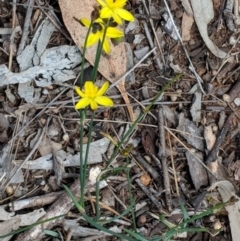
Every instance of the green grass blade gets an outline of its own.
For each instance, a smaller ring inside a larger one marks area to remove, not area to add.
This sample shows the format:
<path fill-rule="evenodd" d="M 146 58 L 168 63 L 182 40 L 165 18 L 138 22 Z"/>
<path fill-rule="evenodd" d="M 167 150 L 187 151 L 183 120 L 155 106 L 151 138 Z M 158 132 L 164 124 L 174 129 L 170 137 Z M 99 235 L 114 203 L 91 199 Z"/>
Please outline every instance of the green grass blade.
<path fill-rule="evenodd" d="M 60 236 L 59 233 L 56 232 L 51 230 L 43 230 L 43 232 L 47 235 L 48 235 L 52 237 L 58 238 Z"/>
<path fill-rule="evenodd" d="M 137 233 L 127 229 L 124 229 L 125 233 L 126 232 L 135 238 L 137 239 L 134 241 L 147 241 L 147 239 L 146 239 Z"/>
<path fill-rule="evenodd" d="M 0 238 L 4 238 L 9 236 L 21 233 L 34 227 L 41 224 L 52 221 L 53 220 L 66 216 L 64 215 L 66 214 L 62 215 L 61 215 L 51 218 L 41 221 L 35 223 L 26 227 L 21 228 L 8 234 L 0 236 Z"/>
<path fill-rule="evenodd" d="M 69 188 L 65 185 L 63 185 L 64 188 L 72 200 L 75 206 L 76 206 L 80 213 L 83 213 L 83 216 L 86 221 L 93 226 L 98 229 L 102 231 L 110 234 L 116 237 L 118 237 L 122 239 L 125 239 L 129 241 L 137 241 L 128 236 L 113 232 L 114 231 L 109 230 L 106 228 L 97 223 L 84 213 L 84 209 L 82 207 L 78 202 Z"/>
<path fill-rule="evenodd" d="M 123 213 L 108 220 L 104 221 L 101 220 L 98 222 L 102 224 L 100 225 L 106 225 L 104 224 L 110 223 L 116 220 L 121 218 L 131 211 L 133 207 L 133 205 L 130 205 Z"/>

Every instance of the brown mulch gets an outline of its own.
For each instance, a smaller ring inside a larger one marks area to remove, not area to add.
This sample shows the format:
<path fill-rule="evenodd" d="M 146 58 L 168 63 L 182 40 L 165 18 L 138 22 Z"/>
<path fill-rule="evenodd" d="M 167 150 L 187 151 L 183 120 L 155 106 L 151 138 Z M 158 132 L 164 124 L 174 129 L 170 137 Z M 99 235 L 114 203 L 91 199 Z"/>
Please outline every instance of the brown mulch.
<path fill-rule="evenodd" d="M 166 226 L 152 215 L 165 214 L 169 222 L 177 224 L 182 220 L 182 214 L 179 210 L 180 199 L 190 214 L 201 212 L 222 200 L 217 190 L 211 192 L 207 189 L 218 181 L 226 180 L 232 183 L 236 195 L 238 195 L 240 174 L 239 149 L 240 142 L 239 125 L 240 112 L 238 107 L 240 98 L 239 63 L 238 56 L 240 48 L 238 26 L 234 25 L 235 31 L 231 31 L 227 26 L 224 11 L 224 1 L 213 0 L 214 17 L 208 26 L 208 34 L 215 45 L 228 54 L 228 58 L 220 59 L 213 55 L 202 39 L 197 26 L 194 21 L 189 33 L 190 39 L 183 42 L 197 73 L 203 80 L 202 84 L 205 94 L 202 94 L 183 47 L 180 42 L 173 37 L 173 29 L 168 29 L 164 15 L 168 15 L 163 1 L 152 0 L 150 5 L 147 1 L 148 15 L 141 1 L 131 0 L 126 7 L 135 15 L 137 22 L 132 30 L 126 33 L 125 40 L 129 44 L 133 54 L 131 60 L 134 66 L 140 59 L 135 52 L 145 47 L 149 47 L 148 53 L 152 48 L 146 33 L 145 23 L 154 46 L 158 46 L 154 33 L 156 31 L 162 50 L 157 49 L 156 55 L 151 55 L 139 66 L 134 71 L 134 77 L 124 85 L 129 94 L 134 114 L 138 115 L 142 110 L 163 87 L 170 80 L 180 72 L 184 74 L 164 94 L 137 128 L 135 133 L 131 138 L 125 151 L 130 156 L 131 168 L 132 194 L 138 208 L 135 212 L 137 226 L 147 239 L 157 235 L 162 235 L 166 230 Z M 66 219 L 74 219 L 84 227 L 91 227 L 82 220 L 78 220 L 79 216 L 75 208 L 70 209 L 72 200 L 59 198 L 63 191 L 61 184 L 66 184 L 78 193 L 79 166 L 64 165 L 68 154 L 72 158 L 79 153 L 79 129 L 84 128 L 84 142 L 87 142 L 89 112 L 86 117 L 87 123 L 82 128 L 78 120 L 79 115 L 74 108 L 72 100 L 73 92 L 71 88 L 75 83 L 77 76 L 57 84 L 53 76 L 47 77 L 43 74 L 39 74 L 32 81 L 29 88 L 34 91 L 30 100 L 19 91 L 19 84 L 0 85 L 0 155 L 1 201 L 2 209 L 9 213 L 14 212 L 21 220 L 21 215 L 31 213 L 40 208 L 47 213 L 52 211 L 57 216 L 61 206 L 68 214 Z M 14 74 L 24 72 L 17 59 L 23 36 L 28 8 L 28 1 L 22 0 L 17 2 L 15 14 L 13 10 L 13 5 L 5 1 L 0 1 L 0 17 L 1 29 L 15 29 L 16 33 L 1 34 L 0 50 L 0 78 L 4 71 L 1 66 L 6 65 Z M 67 45 L 71 47 L 75 45 L 64 23 L 58 1 L 50 0 L 41 1 L 36 0 L 32 7 L 29 28 L 23 50 L 30 44 L 42 22 L 49 18 L 48 14 L 59 20 L 46 45 L 46 49 Z M 101 131 L 107 133 L 116 140 L 121 139 L 131 120 L 128 109 L 117 89 L 113 87 L 108 94 L 114 98 L 115 106 L 110 109 L 100 109 L 96 113 L 92 136 L 94 142 L 102 139 Z M 108 186 L 102 189 L 100 193 L 102 205 L 101 214 L 105 217 L 111 217 L 124 211 L 129 204 L 130 195 L 126 183 L 126 173 L 121 173 L 108 178 Z M 173 240 L 232 240 L 228 214 L 223 210 L 193 223 L 191 227 L 208 227 L 212 230 L 220 228 L 215 237 L 208 233 L 188 233 L 187 237 L 177 237 Z M 62 220 L 43 227 L 58 232 L 63 238 L 51 238 L 44 236 L 39 240 L 81 240 L 69 231 Z M 52 156 L 42 161 L 42 165 L 47 165 L 47 161 L 51 159 L 53 163 L 53 168 L 43 169 L 22 168 L 18 173 L 17 180 L 11 180 L 12 175 L 24 160 L 39 160 L 48 155 Z M 169 7 L 179 32 L 183 32 L 182 21 L 185 10 L 181 0 L 168 0 Z M 14 210 L 17 201 L 33 197 L 39 197 L 49 195 L 47 201 Z M 110 145 L 102 156 L 102 162 L 89 165 L 89 170 L 93 167 L 104 168 L 114 146 Z M 86 211 L 90 216 L 94 214 L 94 194 L 89 191 L 86 195 Z M 10 240 L 33 240 L 30 236 L 31 230 L 20 235 L 14 235 Z M 122 152 L 112 164 L 116 167 L 125 165 L 125 157 Z M 123 218 L 124 224 L 115 223 L 110 225 L 132 227 L 130 214 Z M 93 68 L 89 65 L 84 72 L 84 80 L 88 79 Z M 65 67 L 62 71 L 71 76 L 69 68 Z M 119 240 L 105 237 L 97 240 Z M 99 73 L 98 80 L 102 83 L 104 79 Z M 43 87 L 39 83 L 43 80 L 47 82 Z M 2 224 L 8 220 L 0 216 Z M 16 31 L 16 26 L 21 26 L 21 31 Z M 80 67 L 79 62 L 73 68 Z M 66 59 L 71 58 L 65 54 Z M 129 27 L 127 22 L 125 28 Z"/>

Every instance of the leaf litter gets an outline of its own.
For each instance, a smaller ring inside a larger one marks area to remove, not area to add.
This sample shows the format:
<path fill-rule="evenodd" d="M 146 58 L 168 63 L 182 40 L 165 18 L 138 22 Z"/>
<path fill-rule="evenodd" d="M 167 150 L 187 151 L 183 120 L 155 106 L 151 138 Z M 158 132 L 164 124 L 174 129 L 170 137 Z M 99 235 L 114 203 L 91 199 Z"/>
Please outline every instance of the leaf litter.
<path fill-rule="evenodd" d="M 117 141 L 128 129 L 128 124 L 135 118 L 133 113 L 138 113 L 161 89 L 165 84 L 179 72 L 183 72 L 182 78 L 171 86 L 156 104 L 163 107 L 163 120 L 159 126 L 158 115 L 155 107 L 137 128 L 134 136 L 128 142 L 134 143 L 134 150 L 130 150 L 129 155 L 131 159 L 131 183 L 134 189 L 135 206 L 140 208 L 135 213 L 138 228 L 144 233 L 147 239 L 164 233 L 165 227 L 160 221 L 154 219 L 149 213 L 154 213 L 158 216 L 163 213 L 167 214 L 168 221 L 178 225 L 183 215 L 176 216 L 180 196 L 190 216 L 195 208 L 196 214 L 208 209 L 216 200 L 227 201 L 234 195 L 235 201 L 226 208 L 228 216 L 211 214 L 209 218 L 202 218 L 201 222 L 204 227 L 214 228 L 221 221 L 220 231 L 216 231 L 216 238 L 220 239 L 237 240 L 239 223 L 237 210 L 239 199 L 236 194 L 239 190 L 239 112 L 238 107 L 239 91 L 238 54 L 240 50 L 238 24 L 239 17 L 237 1 L 217 1 L 213 0 L 191 1 L 172 0 L 167 2 L 154 1 L 130 1 L 127 6 L 136 17 L 136 21 L 125 25 L 125 42 L 112 47 L 112 55 L 108 58 L 104 55 L 100 65 L 98 82 L 106 79 L 113 83 L 117 83 L 118 90 L 113 87 L 108 93 L 115 96 L 116 106 L 112 109 L 98 111 L 94 126 L 94 140 L 91 144 L 89 160 L 89 168 L 92 174 L 88 183 L 88 213 L 93 212 L 91 204 L 94 200 L 92 184 L 105 164 L 105 154 L 109 149 L 110 140 L 101 136 L 100 131 L 108 132 Z M 39 217 L 38 212 L 46 218 L 53 217 L 70 211 L 73 205 L 67 195 L 61 192 L 60 182 L 67 183 L 77 195 L 80 182 L 72 180 L 79 176 L 79 131 L 81 127 L 77 115 L 72 106 L 72 87 L 77 79 L 81 65 L 81 54 L 85 30 L 73 18 L 88 17 L 92 9 L 92 1 L 59 1 L 60 6 L 48 0 L 44 9 L 39 3 L 31 9 L 24 2 L 23 9 L 17 4 L 17 19 L 12 10 L 12 5 L 1 3 L 3 29 L 0 34 L 3 41 L 0 66 L 0 96 L 2 107 L 0 115 L 1 197 L 1 227 L 5 227 L 2 235 L 26 224 L 25 218 L 35 216 L 28 224 L 34 223 Z M 101 200 L 105 206 L 101 213 L 107 218 L 116 215 L 113 211 L 120 213 L 129 205 L 129 195 L 127 191 L 124 174 L 112 176 L 102 184 Z M 45 225 L 44 228 L 55 230 L 56 224 L 65 232 L 74 227 L 71 240 L 76 240 L 83 231 L 86 238 L 103 238 L 113 240 L 105 234 L 89 228 L 79 215 L 71 219 L 65 218 L 61 221 Z M 38 237 L 43 240 L 44 234 L 39 226 L 17 236 L 14 240 L 34 240 Z M 109 228 L 122 233 L 122 225 L 133 225 L 123 219 L 117 219 Z M 205 240 L 201 233 L 184 233 L 184 240 Z M 93 63 L 94 47 L 87 51 L 87 59 L 86 70 Z M 26 42 L 22 45 L 25 28 L 31 22 L 32 26 Z M 114 163 L 115 167 L 124 165 L 124 158 L 120 155 Z M 206 198 L 214 194 L 217 186 L 220 194 L 211 199 Z M 16 28 L 10 30 L 10 21 L 15 19 Z M 16 200 L 16 211 L 7 212 Z M 83 125 L 85 139 L 88 132 L 88 124 Z M 32 213 L 23 202 L 31 202 Z M 206 232 L 207 240 L 214 240 L 210 234 Z M 41 209 L 35 204 L 43 200 Z M 16 46 L 15 50 L 10 52 L 10 46 Z M 11 68 L 6 64 L 13 59 Z M 125 76 L 128 70 L 133 67 L 133 71 Z M 160 149 L 164 140 L 165 150 Z M 31 13 L 32 17 L 28 18 L 26 11 Z M 164 167 L 170 176 L 164 175 Z M 207 170 L 199 161 L 207 165 Z M 196 221 L 191 227 L 198 226 Z M 34 1 L 29 1 L 32 7 Z M 148 55 L 151 50 L 154 55 Z"/>

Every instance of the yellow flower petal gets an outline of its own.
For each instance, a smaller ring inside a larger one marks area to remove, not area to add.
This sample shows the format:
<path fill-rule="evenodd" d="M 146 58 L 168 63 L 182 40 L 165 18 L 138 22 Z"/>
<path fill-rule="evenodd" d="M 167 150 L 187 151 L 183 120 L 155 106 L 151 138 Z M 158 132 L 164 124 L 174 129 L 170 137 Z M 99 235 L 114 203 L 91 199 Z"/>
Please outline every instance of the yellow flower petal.
<path fill-rule="evenodd" d="M 85 108 L 90 105 L 90 107 L 92 110 L 96 110 L 98 107 L 98 105 L 109 106 L 113 106 L 113 102 L 109 97 L 103 96 L 107 90 L 109 86 L 109 84 L 110 83 L 106 82 L 102 85 L 100 89 L 91 81 L 86 81 L 84 85 L 84 90 L 79 89 L 81 88 L 75 87 L 76 92 L 82 97 L 77 103 L 75 106 L 76 109 L 81 109 Z"/>
<path fill-rule="evenodd" d="M 126 4 L 127 0 L 116 0 L 114 4 L 114 7 L 117 8 L 123 8 Z"/>
<path fill-rule="evenodd" d="M 97 86 L 94 85 L 92 81 L 86 81 L 84 85 L 85 92 L 86 96 L 89 96 L 87 97 L 93 98 L 96 94 L 98 90 Z"/>
<path fill-rule="evenodd" d="M 113 7 L 114 3 L 113 4 L 113 0 L 105 0 L 107 5 L 110 7 Z"/>
<path fill-rule="evenodd" d="M 105 95 L 105 93 L 107 90 L 109 86 L 109 82 L 105 81 L 107 82 L 104 82 L 104 83 L 101 88 L 100 88 L 96 94 L 96 96 L 102 96 L 104 93 Z"/>
<path fill-rule="evenodd" d="M 132 21 L 134 20 L 134 16 L 128 11 L 124 9 L 120 8 L 119 8 L 115 10 L 115 13 L 123 19 L 128 21 Z"/>
<path fill-rule="evenodd" d="M 89 28 L 91 23 L 91 21 L 85 18 L 82 18 L 81 20 L 80 18 L 80 22 L 85 26 Z"/>
<path fill-rule="evenodd" d="M 106 106 L 113 106 L 114 104 L 112 100 L 108 97 L 104 96 L 97 96 L 95 99 L 95 100 L 99 105 Z"/>
<path fill-rule="evenodd" d="M 91 99 L 87 98 L 83 98 L 78 101 L 78 102 L 75 106 L 76 109 L 82 109 L 86 107 L 91 103 Z"/>
<path fill-rule="evenodd" d="M 106 54 L 109 54 L 111 50 L 109 42 L 107 38 L 105 38 L 103 44 L 103 49 Z"/>
<path fill-rule="evenodd" d="M 110 38 L 119 38 L 124 36 L 123 32 L 116 28 L 112 27 L 108 27 L 107 29 L 106 36 Z"/>
<path fill-rule="evenodd" d="M 106 5 L 105 1 L 99 0 L 96 1 L 100 4 L 98 5 L 100 5 L 104 7 L 105 5 L 106 7 Z"/>
<path fill-rule="evenodd" d="M 79 87 L 75 86 L 74 88 L 78 95 L 83 98 L 87 96 L 81 91 Z"/>
<path fill-rule="evenodd" d="M 95 100 L 91 100 L 90 106 L 92 110 L 96 110 L 98 107 L 98 105 L 96 101 Z"/>
<path fill-rule="evenodd" d="M 98 30 L 97 33 L 93 34 L 94 33 L 90 33 L 88 37 L 86 46 L 89 47 L 96 43 L 100 38 L 99 39 L 99 35 L 98 32 L 99 34 Z"/>
<path fill-rule="evenodd" d="M 110 18 L 112 16 L 112 12 L 110 8 L 106 7 L 104 7 L 100 10 L 100 14 L 101 18 L 104 18 L 102 19 L 106 18 Z"/>
<path fill-rule="evenodd" d="M 116 11 L 115 9 L 112 13 L 112 18 L 113 16 L 114 21 L 120 25 L 122 25 L 122 21 L 120 17 L 116 12 Z"/>

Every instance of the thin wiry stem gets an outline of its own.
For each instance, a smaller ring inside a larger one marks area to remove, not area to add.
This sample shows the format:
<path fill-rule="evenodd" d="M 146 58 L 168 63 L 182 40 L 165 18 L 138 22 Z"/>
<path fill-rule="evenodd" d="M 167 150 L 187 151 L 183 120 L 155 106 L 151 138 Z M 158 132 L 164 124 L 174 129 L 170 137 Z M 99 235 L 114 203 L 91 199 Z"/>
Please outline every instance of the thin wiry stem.
<path fill-rule="evenodd" d="M 91 30 L 92 28 L 92 24 L 93 24 L 91 20 L 91 22 L 89 28 L 87 32 L 87 33 L 84 44 L 82 56 L 81 71 L 81 73 L 79 81 L 79 87 L 81 88 L 83 85 L 83 77 L 84 69 L 85 59 L 85 55 L 87 47 L 86 48 L 88 38 Z"/>
<path fill-rule="evenodd" d="M 98 44 L 96 56 L 94 64 L 94 66 L 92 74 L 92 81 L 95 82 L 97 74 L 97 72 L 101 56 L 104 42 L 105 40 L 105 38 L 107 42 L 106 35 L 107 29 L 109 25 L 109 19 L 105 27 L 103 36 L 102 41 L 99 41 Z"/>

